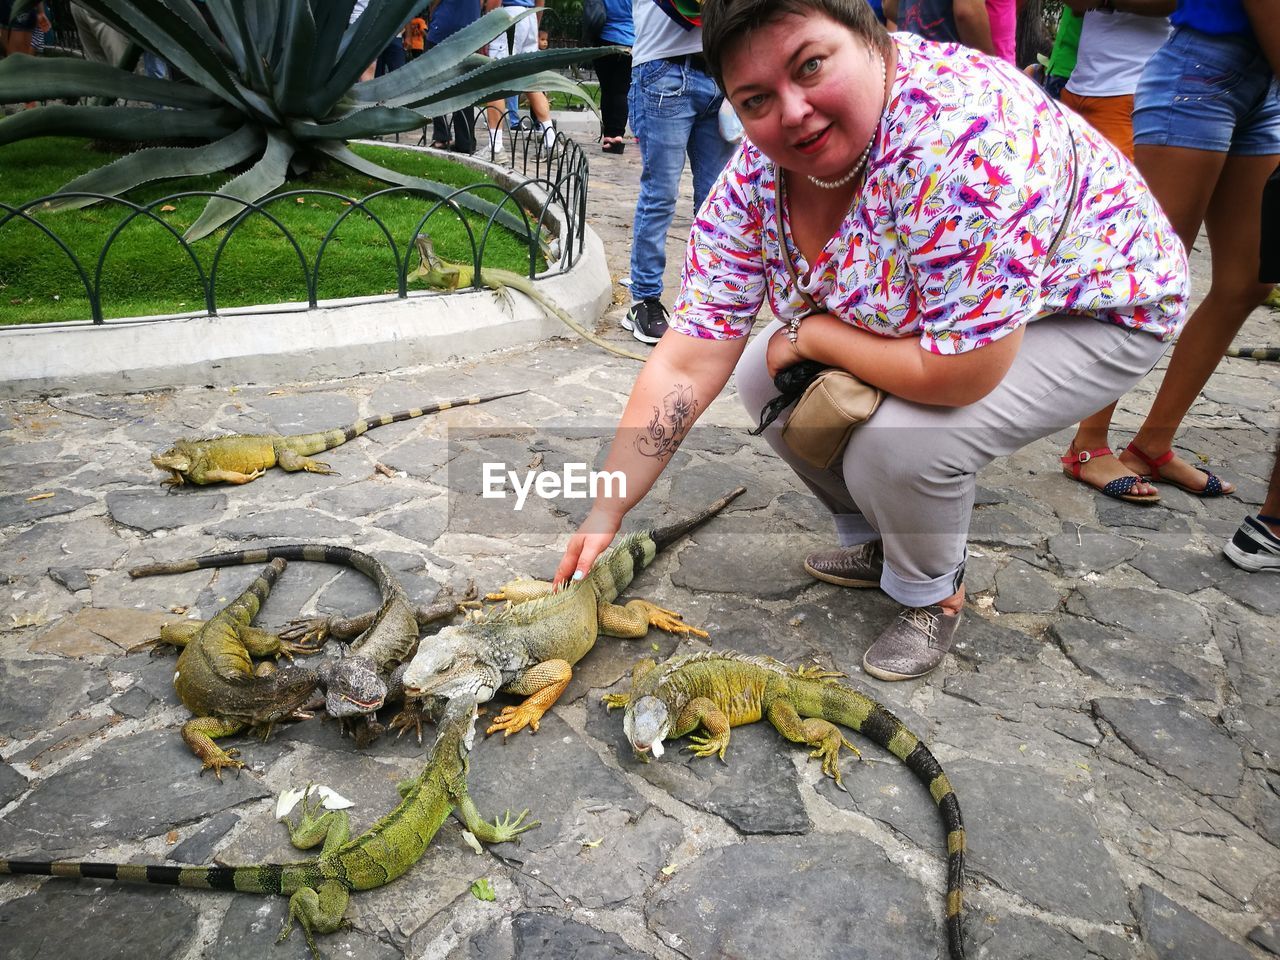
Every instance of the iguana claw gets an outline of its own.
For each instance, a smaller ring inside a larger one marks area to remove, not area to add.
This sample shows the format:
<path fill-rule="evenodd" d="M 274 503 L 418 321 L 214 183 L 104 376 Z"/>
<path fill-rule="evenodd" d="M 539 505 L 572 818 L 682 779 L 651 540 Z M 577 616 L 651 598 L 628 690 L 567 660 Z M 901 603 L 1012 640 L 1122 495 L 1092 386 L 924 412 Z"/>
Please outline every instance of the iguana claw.
<path fill-rule="evenodd" d="M 512 840 L 521 833 L 540 825 L 540 821 L 533 821 L 522 824 L 529 811 L 525 809 L 513 819 L 510 811 L 505 811 L 503 816 L 495 820 L 492 825 L 496 838 L 493 842 L 507 842 Z"/>
<path fill-rule="evenodd" d="M 486 730 L 486 736 L 500 730 L 504 731 L 504 738 L 527 727 L 535 734 L 539 728 L 539 721 L 544 712 L 533 708 L 526 708 L 525 704 L 515 706 L 509 705 L 502 710 Z"/>
<path fill-rule="evenodd" d="M 313 617 L 292 619 L 279 634 L 282 651 L 299 654 L 315 653 L 322 649 L 329 638 L 331 619 L 327 617 Z"/>
<path fill-rule="evenodd" d="M 240 752 L 236 747 L 226 750 L 215 748 L 216 752 L 205 758 L 199 774 L 201 777 L 206 770 L 212 769 L 220 783 L 222 779 L 221 771 L 224 766 L 236 769 L 238 775 L 240 770 L 245 767 L 245 763 L 237 758 Z"/>
<path fill-rule="evenodd" d="M 862 756 L 858 748 L 842 736 L 821 742 L 811 753 L 809 757 L 821 759 L 823 773 L 832 778 L 840 789 L 844 790 L 839 765 L 839 754 L 842 747 L 849 749 L 860 760 Z"/>
<path fill-rule="evenodd" d="M 630 702 L 630 695 L 626 693 L 608 693 L 602 696 L 601 700 L 606 707 L 607 712 L 615 708 L 626 708 Z"/>
<path fill-rule="evenodd" d="M 691 635 L 703 638 L 710 637 L 707 632 L 683 622 L 682 615 L 677 612 L 654 606 L 651 606 L 649 613 L 649 625 L 669 633 L 683 635 Z"/>
<path fill-rule="evenodd" d="M 696 735 L 688 737 L 689 745 L 685 748 L 696 756 L 701 757 L 706 757 L 717 754 L 723 763 L 725 759 L 725 755 L 729 742 L 729 736 L 707 736 Z"/>

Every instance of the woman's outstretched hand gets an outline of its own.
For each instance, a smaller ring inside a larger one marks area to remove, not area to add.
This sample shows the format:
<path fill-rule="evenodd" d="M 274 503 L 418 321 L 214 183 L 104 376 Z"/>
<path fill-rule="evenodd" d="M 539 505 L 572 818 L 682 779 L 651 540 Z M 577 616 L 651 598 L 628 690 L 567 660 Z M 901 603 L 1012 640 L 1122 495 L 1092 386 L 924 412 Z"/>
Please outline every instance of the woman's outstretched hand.
<path fill-rule="evenodd" d="M 570 539 L 554 577 L 554 585 L 558 588 L 563 587 L 567 582 L 584 577 L 598 556 L 608 548 L 621 525 L 621 517 L 616 517 L 593 510 L 577 531 Z"/>

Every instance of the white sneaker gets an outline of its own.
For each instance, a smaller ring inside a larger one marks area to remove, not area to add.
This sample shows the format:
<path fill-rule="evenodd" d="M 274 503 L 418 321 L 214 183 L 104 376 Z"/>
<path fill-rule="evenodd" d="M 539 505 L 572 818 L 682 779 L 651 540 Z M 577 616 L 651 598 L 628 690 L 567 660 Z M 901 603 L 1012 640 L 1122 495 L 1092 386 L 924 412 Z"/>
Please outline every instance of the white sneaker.
<path fill-rule="evenodd" d="M 1275 536 L 1261 517 L 1250 516 L 1245 519 L 1229 541 L 1224 545 L 1223 552 L 1232 563 L 1245 570 L 1252 572 L 1269 571 L 1280 572 L 1280 539 Z"/>

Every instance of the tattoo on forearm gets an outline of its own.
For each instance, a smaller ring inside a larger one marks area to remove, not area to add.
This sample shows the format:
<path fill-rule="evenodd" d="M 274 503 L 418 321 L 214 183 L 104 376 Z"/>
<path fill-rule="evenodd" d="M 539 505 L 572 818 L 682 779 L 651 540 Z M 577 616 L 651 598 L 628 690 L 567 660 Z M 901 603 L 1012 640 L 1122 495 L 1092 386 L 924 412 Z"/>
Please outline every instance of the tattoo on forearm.
<path fill-rule="evenodd" d="M 692 426 L 697 416 L 697 405 L 691 385 L 676 384 L 675 389 L 664 398 L 662 408 L 654 407 L 652 416 L 645 433 L 636 439 L 636 449 L 643 455 L 666 460 L 672 456 Z"/>

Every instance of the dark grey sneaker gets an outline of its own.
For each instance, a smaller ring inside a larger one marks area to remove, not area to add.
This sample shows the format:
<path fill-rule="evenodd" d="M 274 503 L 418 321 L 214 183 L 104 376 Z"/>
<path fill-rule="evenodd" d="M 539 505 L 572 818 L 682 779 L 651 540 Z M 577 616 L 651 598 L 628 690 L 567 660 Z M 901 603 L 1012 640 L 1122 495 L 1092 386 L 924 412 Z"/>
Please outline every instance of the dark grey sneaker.
<path fill-rule="evenodd" d="M 804 569 L 816 579 L 841 586 L 860 588 L 879 587 L 883 567 L 883 550 L 881 542 L 877 540 L 851 547 L 829 549 L 810 554 L 804 561 Z"/>
<path fill-rule="evenodd" d="M 884 630 L 864 655 L 863 668 L 871 676 L 881 680 L 894 681 L 913 679 L 927 674 L 940 664 L 951 647 L 961 615 L 948 616 L 938 604 L 920 608 L 904 607 L 895 621 Z"/>
<path fill-rule="evenodd" d="M 668 311 L 658 298 L 646 298 L 632 304 L 621 322 L 622 327 L 632 332 L 633 337 L 639 341 L 650 344 L 656 344 L 666 332 L 668 328 Z"/>

